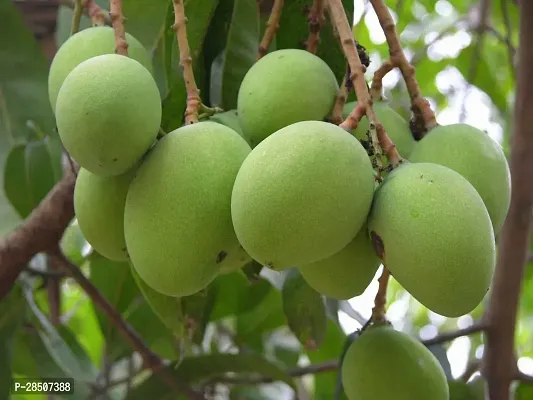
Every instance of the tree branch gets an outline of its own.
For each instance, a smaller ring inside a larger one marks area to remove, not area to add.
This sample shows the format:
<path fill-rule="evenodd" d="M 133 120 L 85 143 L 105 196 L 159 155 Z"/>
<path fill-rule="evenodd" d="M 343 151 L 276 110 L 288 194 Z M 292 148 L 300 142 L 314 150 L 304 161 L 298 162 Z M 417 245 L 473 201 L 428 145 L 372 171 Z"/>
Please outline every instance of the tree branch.
<path fill-rule="evenodd" d="M 188 398 L 195 400 L 205 400 L 202 395 L 194 391 L 186 385 L 176 380 L 173 376 L 168 374 L 164 364 L 157 354 L 153 353 L 134 329 L 123 319 L 121 315 L 103 296 L 90 280 L 86 278 L 78 267 L 71 263 L 57 248 L 49 252 L 51 259 L 55 261 L 58 267 L 62 269 L 78 283 L 95 305 L 101 309 L 104 314 L 108 317 L 112 324 L 116 326 L 127 342 L 142 356 L 145 367 L 160 375 L 160 376 L 168 386 L 188 396 Z"/>
<path fill-rule="evenodd" d="M 201 104 L 200 92 L 197 87 L 194 75 L 187 36 L 187 31 L 186 27 L 187 21 L 184 8 L 183 0 L 173 0 L 175 15 L 175 22 L 173 26 L 177 36 L 180 58 L 180 65 L 183 71 L 183 75 L 187 92 L 187 106 L 185 112 L 185 124 L 198 123 L 198 111 Z"/>
<path fill-rule="evenodd" d="M 375 11 L 386 38 L 389 49 L 390 61 L 394 67 L 398 67 L 400 70 L 407 87 L 411 100 L 411 109 L 414 115 L 414 125 L 419 128 L 424 128 L 423 132 L 414 132 L 416 136 L 422 137 L 426 132 L 437 125 L 434 113 L 431 109 L 429 102 L 421 95 L 420 89 L 415 76 L 415 68 L 408 61 L 402 49 L 393 19 L 384 1 L 382 0 L 369 0 Z M 375 85 L 381 85 L 379 82 Z"/>
<path fill-rule="evenodd" d="M 54 248 L 62 237 L 64 231 L 74 216 L 73 194 L 76 176 L 70 171 L 66 171 L 64 177 L 54 187 L 19 227 L 0 242 L 0 300 L 8 293 L 19 275 L 35 254 Z"/>
<path fill-rule="evenodd" d="M 476 333 L 481 332 L 486 329 L 486 325 L 482 322 L 478 322 L 466 328 L 461 329 L 454 331 L 442 333 L 434 338 L 422 341 L 423 344 L 427 346 L 438 344 L 450 341 L 463 336 L 467 336 Z"/>
<path fill-rule="evenodd" d="M 342 48 L 350 68 L 350 77 L 357 96 L 357 105 L 344 122 L 338 125 L 349 132 L 356 128 L 361 118 L 366 114 L 370 123 L 372 142 L 378 160 L 379 160 L 380 148 L 384 152 L 391 165 L 395 166 L 401 163 L 402 159 L 397 151 L 395 146 L 388 136 L 383 126 L 377 117 L 372 106 L 372 102 L 365 79 L 364 75 L 366 68 L 362 63 L 358 53 L 352 31 L 342 4 L 341 0 L 328 0 L 329 12 L 333 24 L 337 29 L 339 35 Z"/>
<path fill-rule="evenodd" d="M 126 40 L 124 24 L 124 18 L 122 10 L 122 0 L 110 0 L 110 15 L 112 26 L 114 30 L 115 34 L 115 53 L 124 56 L 128 56 L 128 44 Z"/>
<path fill-rule="evenodd" d="M 331 372 L 337 370 L 339 366 L 339 360 L 330 360 L 322 363 L 309 365 L 309 366 L 290 369 L 286 372 L 292 377 L 300 377 L 305 375 L 322 373 L 327 372 Z M 211 379 L 210 383 L 243 384 L 250 384 L 271 383 L 277 381 L 271 377 L 259 376 L 255 377 L 235 376 L 222 376 Z"/>
<path fill-rule="evenodd" d="M 284 4 L 284 0 L 274 0 L 274 1 L 264 34 L 259 46 L 257 60 L 261 59 L 262 57 L 266 55 L 273 39 L 279 27 L 279 23 L 281 16 L 282 11 Z"/>
<path fill-rule="evenodd" d="M 531 78 L 530 67 L 533 63 L 533 48 L 527 44 L 533 40 L 533 3 L 529 1 L 520 1 L 520 40 L 519 53 L 517 70 L 518 74 L 510 155 L 511 185 L 512 185 L 510 207 L 499 237 L 497 260 L 488 308 L 485 315 L 487 323 L 483 373 L 488 382 L 490 399 L 509 400 L 509 386 L 517 371 L 514 353 L 514 339 L 518 307 L 526 261 L 528 256 L 533 204 L 533 182 L 530 177 L 530 173 L 533 169 L 533 115 L 530 111 L 533 107 L 533 82 Z"/>
<path fill-rule="evenodd" d="M 533 385 L 533 376 L 528 375 L 520 371 L 518 371 L 515 379 L 521 382 L 525 383 L 529 385 Z"/>
<path fill-rule="evenodd" d="M 344 77 L 338 94 L 337 95 L 334 107 L 331 114 L 331 119 L 333 124 L 339 125 L 343 122 L 342 115 L 344 106 L 348 97 L 349 92 L 347 83 L 349 83 L 349 74 L 347 73 Z"/>
<path fill-rule="evenodd" d="M 324 19 L 324 0 L 314 0 L 313 4 L 308 16 L 309 36 L 307 42 L 306 41 L 307 51 L 315 54 L 320 43 L 320 30 L 322 26 Z"/>

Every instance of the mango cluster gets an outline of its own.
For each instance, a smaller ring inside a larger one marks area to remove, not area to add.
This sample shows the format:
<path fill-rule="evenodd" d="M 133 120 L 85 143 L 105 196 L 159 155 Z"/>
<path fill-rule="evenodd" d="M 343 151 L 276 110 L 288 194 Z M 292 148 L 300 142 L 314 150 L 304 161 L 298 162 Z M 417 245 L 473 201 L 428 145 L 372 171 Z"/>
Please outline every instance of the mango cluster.
<path fill-rule="evenodd" d="M 365 116 L 352 133 L 328 122 L 340 87 L 330 67 L 318 57 L 304 50 L 288 49 L 271 52 L 254 64 L 245 75 L 238 93 L 237 109 L 213 115 L 210 119 L 182 127 L 159 137 L 162 112 L 160 94 L 153 76 L 148 52 L 129 34 L 129 56 L 114 55 L 114 39 L 111 27 L 93 27 L 75 34 L 60 48 L 51 66 L 49 83 L 50 101 L 55 112 L 58 132 L 66 149 L 81 168 L 75 189 L 75 209 L 80 228 L 94 249 L 110 259 L 131 262 L 141 277 L 154 289 L 169 296 L 188 296 L 206 287 L 218 274 L 238 269 L 251 260 L 278 271 L 297 266 L 305 280 L 322 295 L 345 300 L 363 293 L 382 262 L 403 287 L 428 308 L 439 314 L 454 317 L 473 311 L 483 298 L 489 286 L 495 262 L 495 238 L 505 218 L 510 198 L 509 168 L 501 147 L 483 132 L 465 124 L 438 126 L 418 142 L 413 139 L 407 122 L 383 100 L 373 105 L 380 120 L 405 160 L 377 185 L 373 165 L 363 144 L 368 140 L 368 122 Z M 348 103 L 344 110 L 345 117 L 355 105 Z"/>

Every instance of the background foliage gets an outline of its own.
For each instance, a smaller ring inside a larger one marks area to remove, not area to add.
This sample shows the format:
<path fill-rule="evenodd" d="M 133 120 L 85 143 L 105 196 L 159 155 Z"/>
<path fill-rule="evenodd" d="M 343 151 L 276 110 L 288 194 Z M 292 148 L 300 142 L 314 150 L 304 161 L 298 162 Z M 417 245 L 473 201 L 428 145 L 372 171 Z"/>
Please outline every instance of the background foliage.
<path fill-rule="evenodd" d="M 234 371 L 234 385 L 211 385 L 212 389 L 232 399 L 290 399 L 295 390 L 302 399 L 331 400 L 337 385 L 337 373 L 333 370 L 299 378 L 296 367 L 338 361 L 347 336 L 368 319 L 377 287 L 375 281 L 361 297 L 345 302 L 310 299 L 309 318 L 297 320 L 301 313 L 292 294 L 281 291 L 284 275 L 264 270 L 259 277 L 254 274 L 254 266 L 218 278 L 205 292 L 180 300 L 165 298 L 145 288 L 126 264 L 113 262 L 91 251 L 74 221 L 62 240 L 62 249 L 160 357 L 170 361 L 167 368 L 182 381 L 193 384 L 223 381 L 222 374 Z M 403 46 L 417 70 L 417 76 L 423 95 L 430 99 L 440 124 L 463 121 L 488 131 L 508 149 L 514 90 L 514 50 L 517 44 L 518 12 L 513 2 L 493 0 L 489 25 L 480 24 L 478 2 L 462 0 L 392 0 L 387 2 L 396 19 Z M 30 270 L 44 271 L 53 266 L 44 255 L 37 255 L 7 298 L 0 302 L 0 398 L 9 398 L 9 377 L 51 376 L 76 378 L 77 386 L 72 400 L 94 398 L 107 390 L 110 399 L 169 399 L 168 389 L 148 371 L 137 373 L 142 363 L 116 329 L 73 281 L 63 279 L 60 323 L 51 323 L 47 286 L 54 278 L 44 279 Z M 61 148 L 47 94 L 48 61 L 10 0 L 0 0 L 0 182 L 0 236 L 4 236 L 22 221 L 61 177 Z M 189 0 L 184 3 L 189 22 L 187 26 L 197 82 L 206 105 L 235 108 L 239 83 L 255 60 L 268 14 L 261 13 L 255 0 Z M 186 96 L 173 25 L 173 8 L 169 0 L 127 0 L 123 6 L 127 30 L 153 53 L 155 73 L 163 104 L 163 128 L 166 132 L 181 125 Z M 483 303 L 470 315 L 451 320 L 432 313 L 415 301 L 393 280 L 388 291 L 388 315 L 395 327 L 424 339 L 471 324 L 483 314 Z M 372 57 L 367 77 L 388 57 L 388 49 L 373 10 L 361 0 L 344 2 L 349 18 L 354 17 L 354 34 Z M 531 373 L 533 358 L 533 267 L 528 265 L 516 333 L 519 367 Z M 481 357 L 483 346 L 480 333 L 431 347 L 450 376 L 458 377 L 470 362 Z M 310 0 L 286 1 L 279 30 L 271 49 L 298 47 L 307 36 L 307 15 L 301 11 Z M 329 23 L 322 29 L 318 55 L 326 60 L 341 82 L 346 64 Z M 408 116 L 409 98 L 400 76 L 394 70 L 384 81 L 387 97 L 401 114 Z M 63 43 L 70 34 L 72 9 L 62 5 L 58 11 L 57 44 Z M 525 386 L 517 392 L 520 399 L 533 399 L 532 391 Z M 272 378 L 276 383 L 246 384 L 250 379 Z M 320 345 L 318 350 L 306 345 L 311 338 Z M 90 26 L 90 20 L 83 16 L 81 28 Z M 319 328 L 309 331 L 309 324 L 317 322 Z M 108 1 L 98 0 L 99 5 L 107 9 Z"/>

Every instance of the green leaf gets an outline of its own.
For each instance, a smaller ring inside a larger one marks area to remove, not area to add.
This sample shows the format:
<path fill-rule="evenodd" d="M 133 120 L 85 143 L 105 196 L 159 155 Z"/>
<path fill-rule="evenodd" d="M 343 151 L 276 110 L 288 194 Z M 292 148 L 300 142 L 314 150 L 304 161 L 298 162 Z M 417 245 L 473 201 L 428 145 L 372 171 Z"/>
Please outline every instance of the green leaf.
<path fill-rule="evenodd" d="M 34 128 L 26 122 L 31 121 L 43 131 L 51 132 L 55 124 L 47 92 L 47 85 L 48 63 L 32 34 L 24 22 L 20 13 L 11 1 L 0 1 L 0 36 L 10 39 L 0 41 L 0 169 L 4 166 L 5 158 L 10 147 L 34 135 Z M 0 236 L 3 236 L 19 223 L 20 219 L 2 193 L 0 194 Z M 0 171 L 0 185 L 4 188 L 4 172 Z"/>
<path fill-rule="evenodd" d="M 121 313 L 123 317 L 137 332 L 152 349 L 163 357 L 173 359 L 178 355 L 174 345 L 175 339 L 170 331 L 153 312 L 151 308 L 146 302 L 137 285 L 131 271 L 130 265 L 126 263 L 111 261 L 98 254 L 94 251 L 89 258 L 89 263 L 91 271 L 91 280 L 107 300 Z M 130 345 L 124 341 L 123 337 L 117 329 L 97 307 L 96 314 L 103 334 L 106 341 L 110 360 L 116 360 L 129 354 L 132 350 Z"/>
<path fill-rule="evenodd" d="M 162 65 L 166 75 L 167 89 L 163 102 L 162 129 L 167 132 L 171 131 L 179 127 L 183 122 L 187 96 L 182 70 L 180 66 L 179 49 L 176 34 L 172 28 L 174 21 L 174 10 L 170 3 L 162 38 L 160 54 L 162 58 Z M 203 56 L 201 49 L 210 23 L 219 0 L 196 0 L 185 2 L 185 13 L 189 16 L 187 26 L 186 24 L 188 40 L 192 58 L 196 84 L 200 90 L 201 96 L 205 97 L 203 90 L 206 74 L 203 65 Z"/>
<path fill-rule="evenodd" d="M 181 337 L 185 335 L 185 324 L 182 309 L 181 298 L 166 296 L 154 290 L 144 282 L 138 274 L 133 266 L 131 266 L 131 272 L 140 290 L 147 302 L 151 307 L 154 312 L 161 320 L 176 336 Z"/>
<path fill-rule="evenodd" d="M 25 313 L 26 304 L 20 286 L 16 285 L 0 303 L 0 399 L 9 399 L 9 391 L 11 383 L 12 373 L 13 347 L 14 343 L 14 334 L 21 324 Z"/>
<path fill-rule="evenodd" d="M 500 78 L 494 75 L 492 69 L 486 59 L 483 50 L 477 62 L 475 73 L 472 80 L 468 82 L 477 87 L 488 95 L 500 112 L 504 113 L 507 108 L 507 103 L 506 99 L 507 93 L 505 85 Z M 469 74 L 474 54 L 475 40 L 473 44 L 462 50 L 458 57 L 455 59 L 454 64 L 459 70 L 467 81 L 471 78 Z"/>
<path fill-rule="evenodd" d="M 214 308 L 217 295 L 217 286 L 213 285 L 209 285 L 208 287 L 192 295 L 188 296 L 182 298 L 182 306 L 183 314 L 189 326 L 192 326 L 194 334 L 193 335 L 193 341 L 198 344 L 202 343 L 207 325 L 210 319 L 211 314 Z"/>
<path fill-rule="evenodd" d="M 433 354 L 436 357 L 440 364 L 448 379 L 453 379 L 451 371 L 451 366 L 447 356 L 446 349 L 440 344 L 436 344 L 434 345 L 428 346 L 428 348 Z"/>
<path fill-rule="evenodd" d="M 6 196 L 22 218 L 26 218 L 31 212 L 35 208 L 58 181 L 61 177 L 61 160 L 62 148 L 58 139 L 54 139 L 47 137 L 39 141 L 32 141 L 26 144 L 21 144 L 14 147 L 9 154 L 6 161 L 4 173 L 4 187 Z"/>
<path fill-rule="evenodd" d="M 294 388 L 294 383 L 291 377 L 286 371 L 276 364 L 257 354 L 210 354 L 185 358 L 178 367 L 171 365 L 166 368 L 169 373 L 176 377 L 177 380 L 187 384 L 200 384 L 213 379 L 221 377 L 230 372 L 245 376 L 260 376 L 283 382 Z M 133 400 L 137 399 L 142 400 L 149 398 L 160 399 L 169 398 L 168 388 L 162 385 L 159 377 L 153 375 L 136 388 L 134 388 L 126 400 Z"/>
<path fill-rule="evenodd" d="M 282 290 L 283 309 L 288 322 L 288 326 L 305 348 L 309 350 L 314 350 L 320 347 L 325 337 L 327 328 L 327 322 L 326 309 L 321 295 L 315 290 L 309 286 L 297 269 L 292 269 L 286 277 Z"/>
<path fill-rule="evenodd" d="M 0 36 L 10 40 L 2 40 L 0 44 L 0 101 L 1 107 L 5 112 L 0 120 L 0 136 L 7 136 L 13 139 L 23 137 L 28 138 L 34 136 L 34 129 L 27 121 L 32 121 L 42 132 L 52 132 L 55 125 L 53 116 L 47 93 L 48 77 L 48 62 L 34 38 L 32 33 L 24 22 L 20 13 L 11 1 L 0 1 Z"/>
<path fill-rule="evenodd" d="M 38 329 L 38 334 L 50 355 L 63 371 L 73 377 L 76 381 L 87 382 L 95 382 L 99 373 L 83 349 L 77 342 L 74 336 L 70 335 L 63 337 L 55 327 L 51 323 L 38 307 L 33 298 L 31 288 L 24 288 L 26 299 L 41 329 Z"/>
<path fill-rule="evenodd" d="M 262 348 L 262 343 L 263 335 L 285 324 L 286 320 L 283 310 L 281 293 L 266 279 L 262 279 L 256 283 L 249 285 L 244 293 L 239 297 L 239 313 L 237 317 L 237 332 L 236 339 L 240 342 L 258 349 Z"/>
<path fill-rule="evenodd" d="M 277 49 L 298 48 L 304 48 L 309 34 L 307 18 L 310 7 L 312 2 L 308 0 L 295 0 L 286 3 L 281 14 L 280 25 L 276 35 L 276 43 Z M 339 82 L 343 79 L 346 69 L 346 61 L 339 43 L 333 34 L 331 23 L 327 17 L 324 25 L 320 31 L 320 43 L 318 48 L 317 55 L 325 61 L 333 71 Z M 344 9 L 347 15 L 347 18 L 351 26 L 353 19 L 354 4 L 353 0 L 343 0 Z M 368 45 L 363 42 L 361 44 L 365 46 Z"/>
<path fill-rule="evenodd" d="M 32 377 L 55 378 L 69 378 L 73 376 L 59 367 L 55 360 L 51 357 L 36 328 L 31 326 L 27 326 L 18 331 L 15 337 L 13 364 L 13 372 L 19 376 Z M 73 395 L 58 396 L 59 397 L 72 400 L 86 400 L 91 393 L 89 385 L 79 381 L 75 381 L 75 391 Z"/>
<path fill-rule="evenodd" d="M 260 39 L 260 20 L 258 4 L 256 0 L 234 0 L 232 15 L 224 50 L 217 54 L 216 58 L 213 62 L 211 70 L 210 89 L 210 104 L 218 106 L 228 110 L 236 108 L 239 88 L 244 77 L 257 58 Z"/>
<path fill-rule="evenodd" d="M 346 336 L 339 326 L 330 320 L 327 327 L 326 337 L 321 347 L 315 351 L 309 351 L 306 353 L 312 363 L 319 363 L 337 359 L 340 357 L 346 337 Z M 337 384 L 337 374 L 335 370 L 334 372 L 318 374 L 315 377 L 315 400 L 331 400 Z M 344 393 L 342 399 L 346 398 Z"/>
<path fill-rule="evenodd" d="M 161 30 L 165 20 L 169 2 L 168 0 L 137 0 L 133 1 L 123 1 L 123 13 L 126 18 L 125 25 L 125 29 L 137 39 L 150 51 L 156 47 Z M 186 30 L 189 30 L 189 23 Z M 189 18 L 190 22 L 194 18 Z"/>
<path fill-rule="evenodd" d="M 217 277 L 213 283 L 213 285 L 217 286 L 217 296 L 211 316 L 211 320 L 213 321 L 233 315 L 237 315 L 239 311 L 239 297 L 247 290 L 248 282 L 245 276 L 239 271 L 235 271 L 228 274 L 223 274 Z"/>
<path fill-rule="evenodd" d="M 516 388 L 514 395 L 514 400 L 529 400 L 533 399 L 533 385 L 524 383 L 520 383 Z"/>

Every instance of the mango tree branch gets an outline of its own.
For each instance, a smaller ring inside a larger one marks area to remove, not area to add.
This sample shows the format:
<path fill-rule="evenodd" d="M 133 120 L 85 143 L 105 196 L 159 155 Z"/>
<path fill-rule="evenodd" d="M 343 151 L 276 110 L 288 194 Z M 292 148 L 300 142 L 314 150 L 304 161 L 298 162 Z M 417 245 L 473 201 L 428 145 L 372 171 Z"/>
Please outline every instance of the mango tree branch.
<path fill-rule="evenodd" d="M 350 131 L 356 128 L 361 118 L 366 114 L 370 123 L 372 142 L 377 154 L 380 148 L 385 154 L 391 165 L 395 166 L 401 163 L 402 159 L 393 143 L 386 133 L 384 128 L 375 113 L 372 106 L 372 102 L 365 79 L 364 75 L 366 68 L 362 63 L 358 53 L 352 31 L 344 9 L 341 0 L 328 0 L 329 12 L 333 26 L 335 26 L 338 32 L 342 48 L 350 68 L 350 77 L 357 96 L 357 105 L 350 115 L 340 126 L 345 130 Z"/>
<path fill-rule="evenodd" d="M 72 171 L 66 170 L 63 178 L 59 181 L 19 227 L 0 242 L 0 300 L 10 291 L 19 275 L 35 254 L 46 251 L 56 246 L 74 215 L 73 194 L 76 176 Z"/>
<path fill-rule="evenodd" d="M 308 39 L 306 43 L 307 51 L 315 54 L 320 43 L 320 30 L 322 26 L 324 19 L 324 0 L 314 0 L 313 4 L 308 17 L 309 35 Z"/>
<path fill-rule="evenodd" d="M 187 36 L 187 28 L 186 30 L 187 19 L 185 13 L 183 0 L 173 0 L 175 15 L 175 22 L 173 26 L 177 36 L 180 58 L 180 65 L 182 69 L 187 93 L 187 104 L 185 112 L 185 124 L 198 123 L 198 113 L 201 103 L 200 93 L 195 80 L 189 46 Z"/>
<path fill-rule="evenodd" d="M 463 336 L 467 336 L 476 333 L 482 332 L 486 328 L 486 324 L 482 321 L 478 321 L 480 322 L 475 323 L 468 327 L 449 332 L 442 333 L 431 339 L 424 340 L 421 342 L 427 346 L 443 343 L 450 341 Z"/>
<path fill-rule="evenodd" d="M 115 36 L 115 53 L 124 56 L 128 56 L 128 44 L 125 37 L 124 18 L 122 11 L 122 0 L 110 0 L 110 15 L 112 26 L 114 30 Z"/>
<path fill-rule="evenodd" d="M 434 113 L 431 109 L 429 102 L 421 95 L 420 89 L 415 76 L 415 69 L 408 61 L 403 51 L 396 29 L 393 19 L 384 1 L 382 0 L 370 0 L 386 37 L 387 43 L 389 48 L 390 62 L 393 66 L 399 68 L 407 87 L 411 100 L 412 109 L 416 127 L 424 127 L 424 131 L 418 134 L 422 137 L 424 133 L 437 125 Z M 376 83 L 377 87 L 382 83 Z"/>
<path fill-rule="evenodd" d="M 259 45 L 257 61 L 261 58 L 266 55 L 273 39 L 279 27 L 279 23 L 281 16 L 282 11 L 284 4 L 284 0 L 274 0 L 274 4 L 273 4 L 269 18 L 267 22 L 265 31 L 262 39 Z"/>
<path fill-rule="evenodd" d="M 343 122 L 342 118 L 343 110 L 345 104 L 348 97 L 349 92 L 347 84 L 349 77 L 347 73 L 343 79 L 343 80 L 336 98 L 335 104 L 331 114 L 331 120 L 333 124 L 339 125 Z"/>
<path fill-rule="evenodd" d="M 491 399 L 509 400 L 509 386 L 517 372 L 514 351 L 514 341 L 518 307 L 524 272 L 528 254 L 533 206 L 533 181 L 530 175 L 533 168 L 533 104 L 533 82 L 531 78 L 530 67 L 533 63 L 533 47 L 527 44 L 533 40 L 533 1 L 520 1 L 518 5 L 520 22 L 516 93 L 515 97 L 514 116 L 510 155 L 511 185 L 512 185 L 510 207 L 499 237 L 497 260 L 488 307 L 485 316 L 487 323 L 483 373 L 488 382 L 489 395 Z"/>
<path fill-rule="evenodd" d="M 145 367 L 149 368 L 155 373 L 159 374 L 163 381 L 170 387 L 186 395 L 188 399 L 197 400 L 205 400 L 204 396 L 196 392 L 186 385 L 178 381 L 171 375 L 169 375 L 163 362 L 158 355 L 152 352 L 143 340 L 133 328 L 123 319 L 121 315 L 103 296 L 90 280 L 86 278 L 78 267 L 72 263 L 62 254 L 57 247 L 49 251 L 50 257 L 57 265 L 61 269 L 67 274 L 74 279 L 85 292 L 96 306 L 100 308 L 104 314 L 108 317 L 111 323 L 116 326 L 125 339 L 142 357 Z"/>

